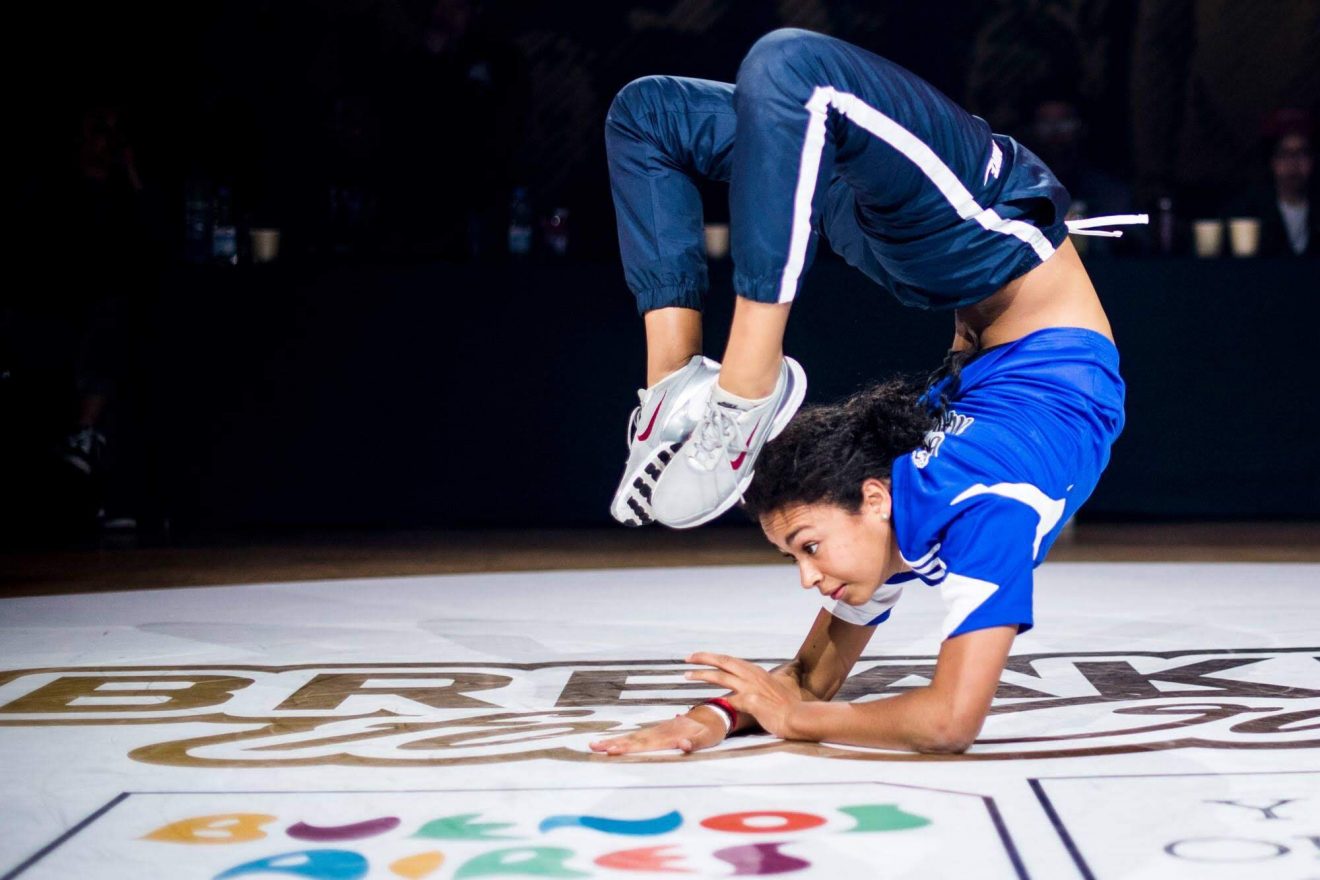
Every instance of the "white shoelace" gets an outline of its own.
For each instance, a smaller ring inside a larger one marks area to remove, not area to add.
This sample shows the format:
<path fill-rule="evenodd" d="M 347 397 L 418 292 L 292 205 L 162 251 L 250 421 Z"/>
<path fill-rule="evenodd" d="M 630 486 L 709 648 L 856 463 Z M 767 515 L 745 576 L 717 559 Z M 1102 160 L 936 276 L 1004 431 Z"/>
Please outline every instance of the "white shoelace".
<path fill-rule="evenodd" d="M 1120 215 L 1109 215 L 1065 221 L 1069 234 L 1116 238 L 1124 235 L 1121 230 L 1098 229 L 1094 227 L 1122 225 L 1144 225 L 1149 223 L 1149 214 L 1122 214 Z"/>
<path fill-rule="evenodd" d="M 744 444 L 735 419 L 741 411 L 722 406 L 712 401 L 708 401 L 702 420 L 696 427 L 693 433 L 688 455 L 691 461 L 704 470 L 713 470 L 718 463 L 721 450 L 731 455 L 741 451 Z"/>

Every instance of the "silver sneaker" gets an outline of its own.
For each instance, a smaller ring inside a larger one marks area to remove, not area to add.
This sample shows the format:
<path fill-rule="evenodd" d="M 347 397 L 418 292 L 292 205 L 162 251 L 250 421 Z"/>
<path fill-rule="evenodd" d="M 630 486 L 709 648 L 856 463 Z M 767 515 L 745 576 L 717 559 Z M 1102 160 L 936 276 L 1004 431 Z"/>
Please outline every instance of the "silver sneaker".
<path fill-rule="evenodd" d="M 617 521 L 630 526 L 641 526 L 653 521 L 651 499 L 656 483 L 681 443 L 689 436 L 700 418 L 720 370 L 720 363 L 707 358 L 695 355 L 686 366 L 666 377 L 649 389 L 638 389 L 639 404 L 630 417 L 627 436 L 629 455 L 624 474 L 612 501 L 610 512 Z"/>
<path fill-rule="evenodd" d="M 691 528 L 713 520 L 736 504 L 753 479 L 755 461 L 765 443 L 782 432 L 803 402 L 807 384 L 804 369 L 794 360 L 785 356 L 774 392 L 766 402 L 749 410 L 742 410 L 708 400 L 701 420 L 679 450 L 675 461 L 665 472 L 655 488 L 652 516 L 662 524 L 675 528 Z"/>

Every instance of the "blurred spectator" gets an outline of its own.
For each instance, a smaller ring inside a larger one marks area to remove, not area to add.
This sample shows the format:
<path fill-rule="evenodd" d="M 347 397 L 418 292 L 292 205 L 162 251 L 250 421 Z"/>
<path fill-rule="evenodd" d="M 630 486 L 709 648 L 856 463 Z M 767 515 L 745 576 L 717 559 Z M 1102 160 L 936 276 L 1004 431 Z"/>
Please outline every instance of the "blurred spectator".
<path fill-rule="evenodd" d="M 1139 179 L 1138 204 L 1150 207 L 1159 196 L 1173 195 L 1177 212 L 1184 218 L 1210 215 L 1221 207 L 1225 191 L 1233 192 L 1248 182 L 1254 163 L 1258 119 L 1263 109 L 1281 106 L 1316 107 L 1320 99 L 1320 4 L 1312 0 L 1272 0 L 1267 4 L 1244 5 L 1236 0 L 1140 0 L 1134 41 L 1131 84 L 1134 157 Z"/>
<path fill-rule="evenodd" d="M 1313 154 L 1310 136 L 1299 133 L 1281 136 L 1275 142 L 1271 157 L 1271 167 L 1274 180 L 1278 214 L 1288 247 L 1294 255 L 1316 256 L 1320 249 L 1320 237 L 1317 233 L 1317 217 L 1310 209 L 1310 196 L 1313 167 Z M 1264 240 L 1268 243 L 1271 224 L 1263 226 Z"/>
<path fill-rule="evenodd" d="M 324 227 L 317 236 L 318 241 L 335 253 L 343 255 L 371 249 L 378 226 L 381 133 L 378 116 L 369 96 L 361 93 L 341 94 L 333 100 L 325 129 L 328 136 L 324 151 L 326 165 L 323 170 L 326 187 L 323 221 Z"/>
<path fill-rule="evenodd" d="M 1057 89 L 1065 88 L 1070 99 L 1084 99 L 1085 119 L 1091 124 L 1087 139 L 1091 147 L 1103 149 L 1110 170 L 1126 166 L 1128 147 L 1126 134 L 1128 57 L 1134 5 L 1126 0 L 990 0 L 958 9 L 951 3 L 925 4 L 932 18 L 929 30 L 941 43 L 959 29 L 972 25 L 975 40 L 969 48 L 964 96 L 967 108 L 990 123 L 992 130 L 1018 135 L 1030 129 L 1035 102 L 1030 97 L 1058 97 Z M 907 51 L 931 53 L 929 40 L 912 34 Z M 948 69 L 961 63 L 940 51 L 937 66 Z M 1123 161 L 1109 160 L 1121 153 Z"/>
<path fill-rule="evenodd" d="M 468 0 L 435 0 L 411 51 L 402 59 L 389 92 L 393 103 L 388 114 L 392 155 L 388 158 L 390 223 L 395 241 L 404 251 L 452 257 L 476 255 L 498 249 L 507 225 L 506 211 L 513 186 L 526 181 L 515 180 L 515 159 L 521 146 L 521 131 L 526 113 L 527 67 L 518 49 L 487 26 L 478 3 Z"/>
<path fill-rule="evenodd" d="M 51 305 L 74 337 L 73 372 L 77 402 L 72 429 L 61 444 L 60 456 L 73 472 L 89 482 L 89 491 L 99 497 L 106 484 L 107 426 L 117 401 L 122 400 L 131 347 L 132 315 L 140 300 L 149 261 L 150 240 L 143 196 L 144 188 L 132 144 L 119 107 L 105 104 L 86 111 L 81 118 L 74 173 L 52 187 L 57 214 L 47 231 L 55 238 L 48 245 L 57 250 Z"/>
<path fill-rule="evenodd" d="M 1259 254 L 1263 256 L 1320 256 L 1320 212 L 1311 211 L 1314 193 L 1313 158 L 1313 128 L 1309 114 L 1295 110 L 1282 110 L 1272 115 L 1267 123 L 1264 141 L 1269 171 L 1269 181 L 1248 190 L 1244 196 L 1229 206 L 1228 215 L 1258 217 L 1261 222 Z"/>
<path fill-rule="evenodd" d="M 1128 186 L 1119 178 L 1100 167 L 1087 155 L 1086 144 L 1088 127 L 1074 101 L 1064 96 L 1050 96 L 1036 103 L 1025 140 L 1027 145 L 1044 160 L 1069 191 L 1073 201 L 1072 216 L 1092 216 L 1126 213 L 1131 210 L 1131 195 Z M 1085 243 L 1090 251 L 1100 253 L 1110 252 L 1117 243 L 1128 241 L 1121 239 L 1096 238 Z"/>
<path fill-rule="evenodd" d="M 74 276 L 76 289 L 66 295 L 83 311 L 75 373 L 78 395 L 77 429 L 66 438 L 65 461 L 88 475 L 98 466 L 106 440 L 100 428 L 124 364 L 124 312 L 145 255 L 147 240 L 143 211 L 143 180 L 137 172 L 135 153 L 116 107 L 97 107 L 83 115 L 78 166 L 65 227 L 67 256 L 84 269 Z"/>

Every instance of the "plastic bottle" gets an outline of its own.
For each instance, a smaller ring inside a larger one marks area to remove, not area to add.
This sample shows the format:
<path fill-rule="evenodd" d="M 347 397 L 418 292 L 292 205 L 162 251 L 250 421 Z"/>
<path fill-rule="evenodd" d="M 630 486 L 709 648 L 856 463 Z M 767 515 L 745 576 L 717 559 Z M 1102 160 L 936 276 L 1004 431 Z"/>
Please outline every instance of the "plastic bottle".
<path fill-rule="evenodd" d="M 185 187 L 184 221 L 184 258 L 188 263 L 201 264 L 207 262 L 211 254 L 211 240 L 212 216 L 208 184 L 204 180 L 189 180 Z"/>
<path fill-rule="evenodd" d="M 1157 206 L 1156 232 L 1158 249 L 1161 254 L 1168 255 L 1173 252 L 1175 235 L 1175 218 L 1172 199 L 1168 195 L 1158 199 Z"/>
<path fill-rule="evenodd" d="M 547 247 L 553 255 L 562 257 L 566 254 L 569 246 L 569 229 L 568 225 L 569 215 L 568 208 L 558 207 L 552 213 L 544 222 L 543 235 Z"/>
<path fill-rule="evenodd" d="M 212 258 L 217 262 L 230 265 L 237 265 L 238 253 L 237 228 L 235 224 L 231 192 L 228 187 L 222 186 L 217 189 L 214 205 L 214 223 L 212 231 Z"/>
<path fill-rule="evenodd" d="M 510 212 L 508 236 L 508 248 L 511 255 L 521 258 L 529 255 L 532 248 L 533 226 L 533 214 L 526 187 L 514 188 Z"/>

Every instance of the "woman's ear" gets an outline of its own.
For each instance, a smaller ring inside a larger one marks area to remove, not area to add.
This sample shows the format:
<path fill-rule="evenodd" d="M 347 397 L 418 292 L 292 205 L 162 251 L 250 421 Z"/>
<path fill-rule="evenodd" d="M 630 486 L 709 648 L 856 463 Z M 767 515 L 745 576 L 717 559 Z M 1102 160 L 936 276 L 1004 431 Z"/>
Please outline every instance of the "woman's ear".
<path fill-rule="evenodd" d="M 892 499 L 888 482 L 877 478 L 868 478 L 863 483 L 861 489 L 863 509 L 876 514 L 883 520 L 889 520 L 892 508 Z"/>

